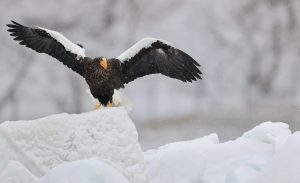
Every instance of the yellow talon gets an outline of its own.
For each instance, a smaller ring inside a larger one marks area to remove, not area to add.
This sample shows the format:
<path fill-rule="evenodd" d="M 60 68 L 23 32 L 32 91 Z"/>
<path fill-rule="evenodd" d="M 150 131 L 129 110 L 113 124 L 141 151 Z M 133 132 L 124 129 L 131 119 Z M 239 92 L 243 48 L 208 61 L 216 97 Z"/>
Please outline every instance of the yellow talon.
<path fill-rule="evenodd" d="M 113 105 L 110 101 L 106 106 L 107 107 L 113 107 Z"/>
<path fill-rule="evenodd" d="M 96 110 L 100 109 L 101 106 L 100 103 L 97 103 L 95 108 Z"/>

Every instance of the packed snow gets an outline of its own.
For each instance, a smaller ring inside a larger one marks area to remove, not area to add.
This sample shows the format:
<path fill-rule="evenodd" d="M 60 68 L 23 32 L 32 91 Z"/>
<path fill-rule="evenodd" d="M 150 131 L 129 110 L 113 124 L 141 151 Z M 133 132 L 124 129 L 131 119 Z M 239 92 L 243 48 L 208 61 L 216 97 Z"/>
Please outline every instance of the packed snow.
<path fill-rule="evenodd" d="M 139 144 L 137 131 L 124 108 L 120 107 L 107 108 L 87 113 L 73 115 L 59 114 L 40 119 L 29 121 L 6 122 L 0 125 L 0 183 L 64 183 L 68 182 L 77 183 L 159 183 L 271 183 L 296 183 L 300 182 L 299 170 L 300 166 L 300 132 L 292 133 L 287 124 L 279 122 L 265 122 L 244 133 L 241 137 L 231 141 L 220 143 L 217 134 L 213 134 L 193 140 L 171 143 L 143 153 Z"/>
<path fill-rule="evenodd" d="M 108 165 L 98 160 L 92 159 L 88 159 L 86 160 L 82 160 L 71 162 L 64 163 L 56 167 L 44 176 L 34 183 L 129 183 L 127 179 L 120 173 L 115 169 Z"/>
<path fill-rule="evenodd" d="M 135 56 L 138 52 L 144 48 L 148 48 L 151 47 L 152 43 L 159 41 L 164 43 L 168 45 L 171 45 L 171 43 L 169 43 L 166 41 L 154 38 L 143 38 L 143 39 L 139 41 L 132 46 L 116 58 L 118 59 L 122 62 L 126 61 Z"/>
<path fill-rule="evenodd" d="M 300 138 L 300 133 L 296 132 L 291 136 L 288 139 L 285 143 L 285 144 L 279 152 L 275 154 L 258 175 L 256 181 L 258 183 L 266 183 L 270 182 L 275 183 L 299 183 L 300 181 L 300 176 L 299 172 L 300 166 L 300 144 L 299 146 Z"/>
<path fill-rule="evenodd" d="M 17 161 L 13 160 L 7 161 L 7 163 L 4 168 L 0 168 L 0 182 L 3 183 L 30 183 L 38 179 L 37 178 L 32 172 L 31 172 L 21 163 Z M 2 164 L 4 162 L 2 158 L 1 159 Z"/>

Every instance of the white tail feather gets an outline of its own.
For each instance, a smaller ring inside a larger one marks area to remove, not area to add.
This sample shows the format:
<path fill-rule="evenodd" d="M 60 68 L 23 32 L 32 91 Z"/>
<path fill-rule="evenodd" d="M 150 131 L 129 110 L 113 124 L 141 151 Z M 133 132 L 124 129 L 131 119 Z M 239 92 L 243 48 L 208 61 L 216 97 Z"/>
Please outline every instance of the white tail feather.
<path fill-rule="evenodd" d="M 121 106 L 126 107 L 124 108 L 128 111 L 131 111 L 132 109 L 132 102 L 126 97 L 121 93 L 122 92 L 118 90 L 114 90 L 113 101 L 113 106 Z"/>
<path fill-rule="evenodd" d="M 132 107 L 132 102 L 121 93 L 122 92 L 118 90 L 114 90 L 113 101 L 113 106 L 116 107 L 122 106 L 125 107 L 125 108 L 128 112 L 131 111 Z M 95 103 L 95 104 L 99 104 L 99 101 L 93 97 L 89 89 L 87 89 L 86 92 L 87 93 L 89 94 Z"/>

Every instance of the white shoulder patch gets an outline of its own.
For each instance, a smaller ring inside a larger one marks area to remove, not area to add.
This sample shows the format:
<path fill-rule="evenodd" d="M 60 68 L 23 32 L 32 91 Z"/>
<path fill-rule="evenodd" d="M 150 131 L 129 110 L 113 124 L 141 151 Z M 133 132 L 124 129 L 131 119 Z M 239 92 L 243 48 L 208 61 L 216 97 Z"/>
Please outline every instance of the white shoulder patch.
<path fill-rule="evenodd" d="M 164 43 L 168 45 L 172 45 L 169 42 L 162 40 L 154 38 L 143 38 L 143 39 L 139 41 L 132 46 L 124 52 L 118 57 L 116 58 L 123 62 L 127 60 L 128 60 L 133 57 L 137 54 L 140 53 L 138 52 L 144 48 L 147 48 L 151 46 L 153 42 L 159 41 Z"/>
<path fill-rule="evenodd" d="M 85 49 L 72 42 L 60 33 L 55 31 L 49 30 L 48 29 L 36 26 L 39 29 L 41 29 L 45 31 L 50 34 L 50 36 L 59 42 L 64 46 L 66 50 L 71 52 L 77 55 L 77 60 L 79 56 L 80 57 L 85 57 Z"/>

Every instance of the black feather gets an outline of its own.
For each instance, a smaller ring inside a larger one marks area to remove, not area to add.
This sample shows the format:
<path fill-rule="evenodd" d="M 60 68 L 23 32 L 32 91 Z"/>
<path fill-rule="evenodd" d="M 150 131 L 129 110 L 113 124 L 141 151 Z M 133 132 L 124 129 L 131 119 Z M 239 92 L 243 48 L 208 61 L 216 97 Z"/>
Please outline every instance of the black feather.
<path fill-rule="evenodd" d="M 32 28 L 24 26 L 14 21 L 10 21 L 13 23 L 11 24 L 7 24 L 8 30 L 7 30 L 13 38 L 14 40 L 19 41 L 19 44 L 24 45 L 27 47 L 32 49 L 40 53 L 45 53 L 55 58 L 60 61 L 65 65 L 72 69 L 74 71 L 83 76 L 84 72 L 84 67 L 77 59 L 77 55 L 67 50 L 66 49 L 62 44 L 55 39 L 48 33 L 45 30 L 37 28 Z"/>
<path fill-rule="evenodd" d="M 151 74 L 160 73 L 169 77 L 177 79 L 186 82 L 186 81 L 191 82 L 201 78 L 202 73 L 199 69 L 200 65 L 190 56 L 182 51 L 164 43 L 160 41 L 155 41 L 157 42 L 152 43 L 150 47 L 144 48 L 139 51 L 135 56 L 126 61 L 122 63 L 122 73 L 123 75 L 122 80 L 124 84 L 132 81 L 140 77 Z"/>

